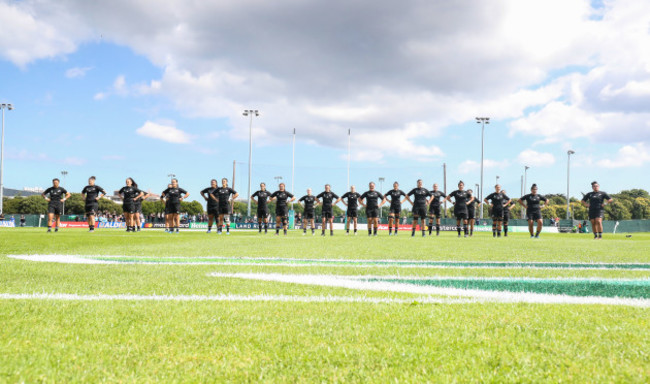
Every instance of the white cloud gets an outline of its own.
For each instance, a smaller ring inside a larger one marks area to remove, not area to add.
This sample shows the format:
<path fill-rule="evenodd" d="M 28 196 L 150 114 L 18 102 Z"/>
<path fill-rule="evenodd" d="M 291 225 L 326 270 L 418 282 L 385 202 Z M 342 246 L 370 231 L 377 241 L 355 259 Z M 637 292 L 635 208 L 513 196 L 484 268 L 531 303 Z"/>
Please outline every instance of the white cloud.
<path fill-rule="evenodd" d="M 81 78 L 85 76 L 88 71 L 92 69 L 92 67 L 75 67 L 69 69 L 65 72 L 65 76 L 68 78 Z"/>
<path fill-rule="evenodd" d="M 192 142 L 192 135 L 189 134 L 172 126 L 162 125 L 149 121 L 147 121 L 144 125 L 136 130 L 136 133 L 142 136 L 153 138 L 171 143 L 182 144 L 186 144 Z"/>
<path fill-rule="evenodd" d="M 550 153 L 538 152 L 534 150 L 530 149 L 526 149 L 519 154 L 517 158 L 518 162 L 523 165 L 533 166 L 540 167 L 553 165 L 555 163 L 555 159 L 554 155 Z"/>
<path fill-rule="evenodd" d="M 475 172 L 480 171 L 480 161 L 466 160 L 458 165 L 458 172 L 461 174 L 467 174 Z M 484 167 L 484 171 L 490 169 L 503 169 L 507 168 L 511 163 L 507 160 L 502 160 L 500 161 L 488 159 L 484 159 L 483 165 Z"/>
<path fill-rule="evenodd" d="M 617 156 L 613 159 L 603 159 L 596 162 L 598 166 L 611 169 L 619 168 L 638 167 L 644 166 L 646 163 L 650 163 L 650 148 L 643 143 L 639 143 L 635 145 L 626 145 L 619 149 Z"/>
<path fill-rule="evenodd" d="M 76 157 L 67 157 L 63 159 L 62 163 L 68 165 L 76 166 L 80 166 L 86 164 L 87 160 L 85 159 L 80 158 Z"/>

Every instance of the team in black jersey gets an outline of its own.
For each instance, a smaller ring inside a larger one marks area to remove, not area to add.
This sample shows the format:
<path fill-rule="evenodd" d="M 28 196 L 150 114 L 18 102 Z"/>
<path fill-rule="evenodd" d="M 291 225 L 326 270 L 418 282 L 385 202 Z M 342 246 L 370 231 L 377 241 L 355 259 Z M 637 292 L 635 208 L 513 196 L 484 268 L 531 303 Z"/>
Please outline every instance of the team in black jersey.
<path fill-rule="evenodd" d="M 288 203 L 293 202 L 295 199 L 294 195 L 289 192 L 285 190 L 285 184 L 280 182 L 279 186 L 279 190 L 274 192 L 271 196 L 271 200 L 274 200 L 276 203 L 276 235 L 280 235 L 279 234 L 280 227 L 282 227 L 284 232 L 285 237 L 287 235 L 288 225 Z"/>
<path fill-rule="evenodd" d="M 508 229 L 511 212 L 511 208 L 516 205 L 515 204 L 511 198 L 508 203 L 504 205 L 503 220 L 503 232 L 505 237 L 509 236 L 508 235 Z M 507 195 L 506 191 L 501 189 L 501 193 L 505 195 Z"/>
<path fill-rule="evenodd" d="M 350 228 L 350 222 L 353 222 L 354 235 L 358 234 L 357 233 L 358 205 L 361 194 L 357 193 L 354 185 L 350 186 L 350 191 L 341 196 L 341 200 L 346 207 L 347 207 L 346 214 L 347 219 L 346 224 L 346 234 L 349 234 Z"/>
<path fill-rule="evenodd" d="M 338 195 L 331 191 L 331 187 L 328 183 L 325 186 L 325 191 L 316 196 L 317 202 L 322 205 L 322 236 L 325 236 L 325 234 L 327 223 L 329 223 L 330 227 L 330 236 L 333 236 L 333 206 L 337 204 L 340 200 Z"/>
<path fill-rule="evenodd" d="M 389 229 L 389 236 L 392 235 L 392 231 L 394 226 L 395 235 L 399 234 L 398 233 L 401 211 L 401 205 L 403 202 L 408 200 L 405 193 L 399 188 L 399 184 L 396 180 L 393 185 L 393 189 L 387 192 L 385 195 L 386 199 L 390 198 L 390 204 L 388 225 Z"/>
<path fill-rule="evenodd" d="M 222 178 L 222 186 L 216 189 L 213 193 L 218 202 L 219 221 L 218 222 L 218 234 L 221 234 L 225 223 L 226 228 L 226 233 L 230 235 L 230 217 L 232 205 L 234 201 L 239 195 L 236 191 L 228 186 L 228 178 Z"/>
<path fill-rule="evenodd" d="M 604 216 L 604 206 L 611 203 L 613 200 L 606 192 L 600 191 L 600 185 L 595 181 L 591 183 L 592 188 L 592 192 L 587 193 L 583 198 L 582 201 L 583 206 L 587 207 L 589 211 L 589 218 L 592 225 L 592 230 L 594 234 L 594 239 L 602 239 L 603 226 L 602 225 L 602 220 Z"/>
<path fill-rule="evenodd" d="M 375 182 L 369 182 L 369 190 L 365 192 L 359 197 L 358 201 L 366 210 L 366 214 L 368 221 L 368 236 L 372 235 L 377 236 L 379 210 L 386 201 L 385 197 L 379 192 L 375 190 Z M 363 202 L 364 198 L 366 202 Z"/>
<path fill-rule="evenodd" d="M 547 199 L 543 196 L 538 194 L 538 188 L 536 184 L 531 185 L 531 193 L 524 196 L 519 199 L 519 203 L 526 208 L 526 217 L 528 221 L 529 232 L 532 238 L 539 238 L 542 228 L 542 218 L 541 209 L 545 206 Z M 534 223 L 537 223 L 537 229 L 534 234 Z"/>
<path fill-rule="evenodd" d="M 48 228 L 47 232 L 51 232 L 52 226 L 55 226 L 55 232 L 58 232 L 60 225 L 60 217 L 63 212 L 63 204 L 71 195 L 66 189 L 60 186 L 60 182 L 58 178 L 52 179 L 52 186 L 47 189 L 42 193 L 42 197 L 48 201 Z"/>
<path fill-rule="evenodd" d="M 123 202 L 123 211 L 127 228 L 127 232 L 135 232 L 136 230 L 135 226 L 136 222 L 135 215 L 137 211 L 136 208 L 135 200 L 142 198 L 144 194 L 142 190 L 138 189 L 137 184 L 130 176 L 125 182 L 126 186 L 120 189 L 121 190 L 117 193 L 122 196 Z"/>
<path fill-rule="evenodd" d="M 258 229 L 258 233 L 261 233 L 262 229 L 262 226 L 264 226 L 264 233 L 267 234 L 268 232 L 268 215 L 269 217 L 268 201 L 271 196 L 270 192 L 266 190 L 266 184 L 262 182 L 260 185 L 260 190 L 256 191 L 251 197 L 252 201 L 257 204 L 257 213 Z"/>
<path fill-rule="evenodd" d="M 313 236 L 315 233 L 315 207 L 318 203 L 317 199 L 312 193 L 312 188 L 307 188 L 307 194 L 301 197 L 299 201 L 303 206 L 302 226 L 303 230 L 303 235 L 306 235 L 307 227 L 309 224 L 311 227 L 311 232 Z"/>
<path fill-rule="evenodd" d="M 187 198 L 189 194 L 186 190 L 179 188 L 177 179 L 172 179 L 171 188 L 168 188 L 161 193 L 161 199 L 164 199 L 168 207 L 166 211 L 166 218 L 169 217 L 168 228 L 170 233 L 174 233 L 174 228 L 177 234 L 179 231 L 180 223 L 181 201 Z"/>
<path fill-rule="evenodd" d="M 450 198 L 454 198 L 454 213 L 456 217 L 457 223 L 457 227 L 458 237 L 462 236 L 461 235 L 461 227 L 460 225 L 462 220 L 463 226 L 464 237 L 468 237 L 468 205 L 475 199 L 468 192 L 464 190 L 464 182 L 460 181 L 458 184 L 458 190 L 454 191 L 447 196 L 447 201 L 452 202 Z"/>
<path fill-rule="evenodd" d="M 201 190 L 200 194 L 206 201 L 206 211 L 208 215 L 208 228 L 207 233 L 210 233 L 213 225 L 214 221 L 218 219 L 219 212 L 218 211 L 218 203 L 217 199 L 214 194 L 217 188 L 217 179 L 212 179 L 209 187 L 205 188 Z"/>
<path fill-rule="evenodd" d="M 468 206 L 468 216 L 469 236 L 472 237 L 473 233 L 475 222 L 476 211 L 477 207 L 480 207 L 481 203 L 478 199 L 474 198 L 470 201 L 470 202 Z M 473 190 L 469 189 L 468 192 L 472 197 L 473 195 Z"/>
<path fill-rule="evenodd" d="M 419 218 L 421 225 L 422 236 L 425 236 L 425 223 L 427 215 L 427 209 L 429 202 L 430 193 L 427 189 L 423 187 L 423 182 L 420 178 L 417 182 L 417 187 L 412 189 L 407 195 L 407 199 L 412 205 L 413 220 L 411 237 L 414 237 Z M 414 196 L 412 201 L 409 196 Z"/>
<path fill-rule="evenodd" d="M 91 176 L 88 180 L 88 185 L 83 189 L 81 193 L 83 198 L 85 202 L 85 211 L 87 218 L 89 228 L 89 232 L 94 232 L 95 226 L 95 217 L 99 210 L 99 199 L 106 195 L 106 191 L 101 187 L 95 184 L 96 179 L 95 176 Z"/>
<path fill-rule="evenodd" d="M 495 192 L 492 193 L 483 200 L 490 205 L 491 210 L 491 214 L 493 221 L 492 231 L 493 233 L 493 237 L 501 237 L 501 227 L 503 222 L 504 214 L 505 207 L 510 204 L 510 198 L 506 194 L 501 191 L 501 187 L 498 183 L 495 187 Z"/>
<path fill-rule="evenodd" d="M 440 231 L 441 205 L 440 198 L 446 199 L 446 194 L 439 190 L 438 184 L 434 184 L 433 189 L 430 193 L 429 206 L 429 235 L 431 235 L 435 217 L 436 236 L 439 236 Z"/>

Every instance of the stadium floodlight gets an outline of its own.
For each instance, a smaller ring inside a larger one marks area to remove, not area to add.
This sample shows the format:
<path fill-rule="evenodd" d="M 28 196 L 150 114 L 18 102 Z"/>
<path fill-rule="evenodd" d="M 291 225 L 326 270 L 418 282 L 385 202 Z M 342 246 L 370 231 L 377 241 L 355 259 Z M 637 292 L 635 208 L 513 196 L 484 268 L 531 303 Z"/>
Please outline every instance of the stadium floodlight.
<path fill-rule="evenodd" d="M 575 154 L 575 151 L 571 150 L 567 150 L 567 190 L 566 199 L 567 203 L 566 214 L 566 220 L 570 219 L 570 166 L 570 159 L 571 155 Z"/>
<path fill-rule="evenodd" d="M 385 177 L 379 177 L 378 180 L 380 184 L 380 193 L 384 194 L 383 193 L 383 184 L 385 180 Z M 381 208 L 379 213 L 381 215 L 378 217 L 382 218 L 382 211 Z"/>
<path fill-rule="evenodd" d="M 68 176 L 68 171 L 64 170 L 60 172 L 63 178 L 63 185 L 62 185 L 65 189 L 66 185 L 65 181 L 67 174 Z M 65 215 L 65 201 L 63 201 L 62 212 L 63 215 Z"/>
<path fill-rule="evenodd" d="M 279 187 L 280 181 L 284 178 L 281 176 L 275 176 L 274 178 L 276 182 L 276 183 Z"/>
<path fill-rule="evenodd" d="M 170 183 L 175 177 L 176 179 L 176 175 L 172 173 L 171 173 L 167 175 L 170 179 Z"/>
<path fill-rule="evenodd" d="M 481 140 L 481 167 L 480 184 L 481 186 L 480 191 L 481 195 L 480 196 L 480 200 L 483 201 L 483 189 L 484 182 L 483 184 L 484 164 L 484 129 L 485 125 L 490 123 L 490 117 L 476 117 L 476 123 L 482 125 Z M 483 219 L 483 210 L 481 210 L 480 215 L 480 219 Z"/>
<path fill-rule="evenodd" d="M 5 112 L 5 109 L 9 110 L 13 110 L 13 104 L 2 103 L 0 105 L 0 109 L 2 109 L 2 127 L 0 143 L 0 214 L 3 214 L 3 200 L 4 196 L 3 171 L 4 144 L 4 132 L 5 120 L 4 116 Z"/>
<path fill-rule="evenodd" d="M 251 187 L 252 165 L 252 124 L 254 116 L 259 117 L 259 110 L 248 109 L 243 111 L 243 116 L 250 116 L 249 133 L 249 160 L 248 180 L 247 215 L 249 218 L 251 214 Z"/>

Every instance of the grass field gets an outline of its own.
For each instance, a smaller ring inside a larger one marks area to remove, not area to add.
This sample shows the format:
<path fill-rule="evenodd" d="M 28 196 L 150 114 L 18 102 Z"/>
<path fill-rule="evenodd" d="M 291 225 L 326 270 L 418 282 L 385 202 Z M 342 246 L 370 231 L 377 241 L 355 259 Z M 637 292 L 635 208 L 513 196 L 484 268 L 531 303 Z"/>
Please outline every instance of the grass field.
<path fill-rule="evenodd" d="M 288 236 L 260 236 L 255 232 L 234 232 L 229 236 L 187 231 L 174 236 L 154 230 L 135 234 L 110 229 L 91 234 L 79 229 L 47 234 L 41 229 L 1 229 L 0 240 L 0 382 L 215 382 L 219 381 L 274 382 L 649 382 L 650 370 L 650 234 L 610 235 L 597 242 L 588 235 L 544 234 L 536 241 L 521 233 L 498 239 L 482 232 L 467 240 L 445 232 L 440 237 L 412 238 L 404 231 L 398 237 L 378 236 L 302 236 L 297 230 Z"/>

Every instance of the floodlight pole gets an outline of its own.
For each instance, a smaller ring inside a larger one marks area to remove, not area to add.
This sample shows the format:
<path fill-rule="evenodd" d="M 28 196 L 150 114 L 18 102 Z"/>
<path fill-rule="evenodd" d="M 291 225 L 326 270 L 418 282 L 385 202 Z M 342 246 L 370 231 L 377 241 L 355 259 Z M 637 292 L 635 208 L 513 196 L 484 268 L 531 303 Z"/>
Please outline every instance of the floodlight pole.
<path fill-rule="evenodd" d="M 251 213 L 251 187 L 252 165 L 252 128 L 253 116 L 259 116 L 259 110 L 254 110 L 248 109 L 250 110 L 244 110 L 243 116 L 250 116 L 249 133 L 249 158 L 248 162 L 249 167 L 248 174 L 248 191 L 247 202 L 248 200 L 247 207 L 247 216 L 250 217 Z"/>
<path fill-rule="evenodd" d="M 566 199 L 567 203 L 566 214 L 566 220 L 570 219 L 570 199 L 569 195 L 570 191 L 570 158 L 572 154 L 575 154 L 575 151 L 571 150 L 567 150 L 567 192 Z"/>
<path fill-rule="evenodd" d="M 379 177 L 378 180 L 380 184 L 380 192 L 383 196 L 383 183 L 385 180 L 385 178 L 383 177 Z M 380 218 L 382 218 L 382 209 L 380 209 Z"/>
<path fill-rule="evenodd" d="M 484 182 L 483 184 L 484 166 L 484 130 L 485 124 L 489 124 L 491 118 L 487 117 L 476 117 L 476 123 L 482 125 L 481 138 L 481 164 L 480 187 L 481 185 L 480 192 L 481 192 L 480 197 L 481 201 L 483 201 L 483 189 Z M 480 219 L 483 219 L 483 210 L 481 210 L 480 215 Z"/>
<path fill-rule="evenodd" d="M 2 109 L 2 129 L 0 142 L 0 214 L 4 214 L 3 207 L 4 190 L 3 177 L 3 169 L 4 147 L 4 137 L 5 115 L 5 109 L 13 110 L 13 104 L 0 103 L 0 109 Z"/>
<path fill-rule="evenodd" d="M 68 171 L 64 170 L 60 172 L 61 173 L 63 177 L 63 186 L 65 189 L 66 185 L 65 180 L 68 173 Z M 65 199 L 63 202 L 62 211 L 62 215 L 65 215 Z"/>

